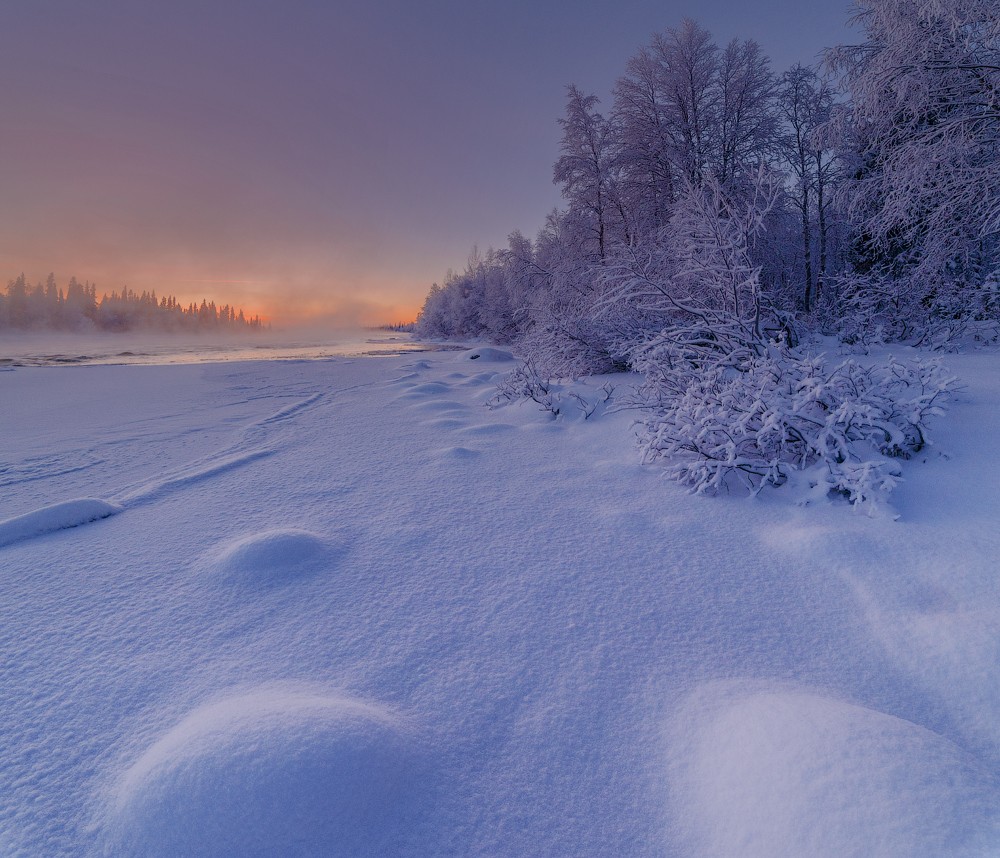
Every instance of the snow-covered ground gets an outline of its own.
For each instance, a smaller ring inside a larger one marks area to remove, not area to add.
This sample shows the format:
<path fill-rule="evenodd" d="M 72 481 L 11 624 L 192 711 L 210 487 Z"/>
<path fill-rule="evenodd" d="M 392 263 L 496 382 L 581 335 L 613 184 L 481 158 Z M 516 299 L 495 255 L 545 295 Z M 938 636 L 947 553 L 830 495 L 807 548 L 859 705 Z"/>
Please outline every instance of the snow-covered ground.
<path fill-rule="evenodd" d="M 317 359 L 331 357 L 401 354 L 426 350 L 428 345 L 417 342 L 408 334 L 372 328 L 337 328 L 321 330 L 299 329 L 234 333 L 216 332 L 201 334 L 171 333 L 139 330 L 114 334 L 41 331 L 4 331 L 0 340 L 0 369 L 19 366 L 90 365 L 153 365 L 262 360 Z"/>
<path fill-rule="evenodd" d="M 900 520 L 866 518 L 838 502 L 798 507 L 781 489 L 748 498 L 693 496 L 638 462 L 626 413 L 551 420 L 530 402 L 488 411 L 495 375 L 511 367 L 496 353 L 459 352 L 407 357 L 192 365 L 20 368 L 0 374 L 0 855 L 25 855 L 939 856 L 996 855 L 1000 845 L 1000 361 L 994 352 L 952 356 L 946 363 L 967 385 L 949 417 L 936 423 L 937 452 L 907 463 L 893 502 Z"/>

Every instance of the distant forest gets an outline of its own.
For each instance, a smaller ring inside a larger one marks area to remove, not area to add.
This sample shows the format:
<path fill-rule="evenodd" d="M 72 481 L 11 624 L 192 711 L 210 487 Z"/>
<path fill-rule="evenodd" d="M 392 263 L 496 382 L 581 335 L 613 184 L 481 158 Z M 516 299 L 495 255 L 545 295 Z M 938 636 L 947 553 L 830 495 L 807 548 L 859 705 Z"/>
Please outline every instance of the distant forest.
<path fill-rule="evenodd" d="M 137 293 L 125 287 L 119 292 L 104 293 L 98 298 L 96 286 L 87 282 L 81 284 L 73 276 L 64 291 L 51 273 L 45 282 L 30 286 L 23 274 L 8 283 L 5 293 L 0 293 L 0 330 L 39 330 L 120 332 L 139 329 L 178 332 L 231 331 L 258 331 L 267 327 L 258 316 L 247 317 L 242 309 L 227 304 L 220 307 L 205 298 L 199 303 L 180 304 L 174 296 L 157 297 L 156 291 Z"/>

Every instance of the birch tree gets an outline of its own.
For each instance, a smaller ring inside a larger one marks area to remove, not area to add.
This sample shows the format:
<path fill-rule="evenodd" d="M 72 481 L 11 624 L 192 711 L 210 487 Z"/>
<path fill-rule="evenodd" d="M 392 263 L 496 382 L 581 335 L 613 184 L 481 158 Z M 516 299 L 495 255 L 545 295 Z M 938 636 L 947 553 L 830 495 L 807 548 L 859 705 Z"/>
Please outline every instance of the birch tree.
<path fill-rule="evenodd" d="M 561 154 L 554 167 L 554 182 L 562 186 L 562 192 L 573 210 L 589 219 L 599 258 L 604 259 L 613 236 L 613 226 L 617 225 L 622 238 L 628 239 L 627 218 L 614 178 L 613 145 L 608 122 L 595 109 L 599 99 L 593 95 L 585 96 L 575 85 L 567 87 L 567 103 L 565 117 L 559 120 L 563 133 L 560 149 Z"/>
<path fill-rule="evenodd" d="M 833 98 L 829 85 L 812 69 L 796 64 L 782 76 L 778 99 L 784 127 L 780 138 L 783 160 L 792 174 L 792 193 L 799 215 L 801 230 L 801 255 L 803 267 L 802 307 L 808 313 L 818 300 L 827 267 L 827 214 L 832 156 L 818 132 L 830 120 Z M 819 227 L 819 265 L 815 273 L 813 263 L 813 222 Z"/>

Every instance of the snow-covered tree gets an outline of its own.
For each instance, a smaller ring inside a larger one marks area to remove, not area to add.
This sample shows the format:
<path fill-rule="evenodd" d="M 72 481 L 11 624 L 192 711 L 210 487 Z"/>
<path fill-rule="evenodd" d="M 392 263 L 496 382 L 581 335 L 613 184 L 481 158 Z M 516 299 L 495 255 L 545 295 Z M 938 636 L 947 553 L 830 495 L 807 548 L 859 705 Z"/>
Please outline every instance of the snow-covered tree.
<path fill-rule="evenodd" d="M 765 346 L 766 339 L 778 335 L 776 321 L 761 291 L 760 269 L 753 258 L 754 245 L 780 192 L 778 178 L 762 167 L 752 184 L 753 194 L 736 203 L 713 177 L 697 185 L 686 183 L 668 226 L 654 245 L 622 249 L 603 273 L 604 292 L 599 308 L 626 340 L 621 344 L 635 367 L 650 373 L 668 372 L 672 378 L 682 364 L 696 374 L 715 361 L 736 367 Z"/>
<path fill-rule="evenodd" d="M 778 116 L 775 105 L 776 83 L 768 58 L 753 40 L 739 41 L 734 39 L 722 52 L 719 58 L 718 79 L 718 122 L 715 161 L 715 176 L 731 195 L 744 185 L 753 183 L 756 168 L 772 159 L 777 141 Z"/>
<path fill-rule="evenodd" d="M 851 100 L 850 127 L 844 134 L 857 151 L 853 179 L 848 185 L 850 211 L 859 223 L 857 269 L 872 285 L 856 280 L 855 296 L 883 315 L 889 325 L 901 319 L 925 328 L 929 323 L 948 327 L 965 316 L 996 313 L 982 284 L 997 265 L 997 245 L 1000 234 L 1000 19 L 995 0 L 860 0 L 856 21 L 865 28 L 866 42 L 837 49 L 830 55 L 833 65 L 840 70 Z"/>
<path fill-rule="evenodd" d="M 75 277 L 70 279 L 65 293 L 58 287 L 54 275 L 50 274 L 45 282 L 29 286 L 23 273 L 8 284 L 5 294 L 0 292 L 0 328 L 30 329 L 91 330 L 119 331 L 148 328 L 164 330 L 198 330 L 228 328 L 260 329 L 264 326 L 259 317 L 245 318 L 242 309 L 237 317 L 232 307 L 218 308 L 214 302 L 203 301 L 200 307 L 193 305 L 185 312 L 172 296 L 157 303 L 155 292 L 137 294 L 125 286 L 120 293 L 116 290 L 97 299 L 95 285 L 88 283 L 80 284 Z"/>
<path fill-rule="evenodd" d="M 818 300 L 827 271 L 828 255 L 828 215 L 833 157 L 820 131 L 830 121 L 833 104 L 832 88 L 813 69 L 796 64 L 781 77 L 778 102 L 783 121 L 782 133 L 779 138 L 781 154 L 792 176 L 791 194 L 799 214 L 801 233 L 801 250 L 803 286 L 801 293 L 801 305 L 806 312 L 810 311 Z M 815 272 L 813 262 L 814 224 L 817 228 L 819 259 Z"/>
<path fill-rule="evenodd" d="M 561 186 L 563 195 L 577 216 L 587 219 L 599 259 L 604 259 L 609 244 L 614 240 L 629 240 L 627 219 L 616 182 L 612 148 L 613 143 L 608 124 L 604 117 L 594 109 L 599 101 L 595 95 L 586 96 L 574 85 L 567 88 L 566 115 L 559 121 L 563 131 L 560 148 L 561 154 L 554 167 L 554 182 Z"/>
<path fill-rule="evenodd" d="M 718 49 L 712 40 L 711 34 L 690 19 L 685 19 L 679 28 L 655 37 L 653 43 L 665 77 L 663 86 L 666 98 L 664 114 L 672 142 L 672 157 L 683 178 L 693 185 L 701 183 L 711 162 L 711 152 L 719 108 L 718 77 Z"/>
<path fill-rule="evenodd" d="M 680 172 L 677 160 L 677 129 L 671 125 L 667 115 L 669 74 L 664 62 L 662 49 L 666 42 L 659 40 L 644 48 L 628 61 L 626 72 L 616 83 L 613 117 L 618 133 L 617 161 L 621 171 L 622 193 L 632 214 L 638 236 L 646 238 L 658 232 L 668 222 Z"/>

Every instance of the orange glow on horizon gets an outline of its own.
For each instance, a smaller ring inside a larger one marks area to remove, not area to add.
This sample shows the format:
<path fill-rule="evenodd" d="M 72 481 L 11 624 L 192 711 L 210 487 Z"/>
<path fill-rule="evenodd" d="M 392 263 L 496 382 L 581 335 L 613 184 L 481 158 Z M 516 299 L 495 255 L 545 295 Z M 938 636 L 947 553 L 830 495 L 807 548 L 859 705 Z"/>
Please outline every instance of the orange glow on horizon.
<path fill-rule="evenodd" d="M 247 318 L 258 317 L 265 323 L 280 329 L 285 327 L 338 328 L 415 322 L 423 298 L 418 291 L 419 304 L 413 299 L 414 286 L 391 283 L 379 285 L 359 284 L 352 290 L 314 286 L 318 278 L 301 275 L 290 279 L 236 276 L 178 276 L 178 271 L 142 267 L 128 271 L 112 270 L 83 272 L 81 268 L 61 267 L 55 272 L 57 286 L 65 290 L 71 277 L 96 286 L 98 297 L 127 289 L 137 293 L 152 292 L 159 299 L 170 296 L 183 306 L 191 304 L 200 305 L 203 299 L 220 307 L 228 305 L 242 311 Z M 32 270 L 23 270 L 29 285 L 45 283 L 50 271 L 32 265 Z M 0 290 L 22 273 L 7 264 L 4 268 Z"/>

